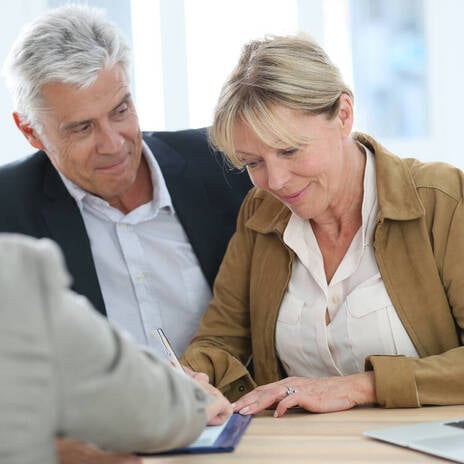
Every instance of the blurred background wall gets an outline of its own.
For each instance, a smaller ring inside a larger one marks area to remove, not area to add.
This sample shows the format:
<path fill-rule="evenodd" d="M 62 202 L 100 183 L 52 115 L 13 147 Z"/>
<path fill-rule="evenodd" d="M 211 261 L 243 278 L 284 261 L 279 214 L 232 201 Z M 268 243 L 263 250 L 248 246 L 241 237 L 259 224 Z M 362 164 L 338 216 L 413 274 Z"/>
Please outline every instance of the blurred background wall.
<path fill-rule="evenodd" d="M 16 0 L 0 18 L 0 60 L 1 64 L 21 26 L 46 9 L 65 3 L 84 3 L 104 8 L 112 19 L 123 29 L 133 48 L 132 84 L 142 130 L 171 130 L 209 125 L 217 96 L 223 82 L 237 60 L 242 46 L 248 40 L 270 34 L 310 33 L 323 45 L 355 92 L 356 129 L 374 135 L 391 150 L 402 156 L 410 156 L 425 160 L 443 160 L 464 169 L 464 158 L 459 140 L 462 126 L 464 63 L 459 54 L 460 44 L 464 43 L 464 29 L 461 24 L 464 13 L 464 2 L 460 0 L 149 0 L 91 0 L 83 2 L 55 0 Z M 0 165 L 33 152 L 16 128 L 11 117 L 10 99 L 2 79 L 0 83 L 0 139 L 4 143 L 0 155 Z"/>

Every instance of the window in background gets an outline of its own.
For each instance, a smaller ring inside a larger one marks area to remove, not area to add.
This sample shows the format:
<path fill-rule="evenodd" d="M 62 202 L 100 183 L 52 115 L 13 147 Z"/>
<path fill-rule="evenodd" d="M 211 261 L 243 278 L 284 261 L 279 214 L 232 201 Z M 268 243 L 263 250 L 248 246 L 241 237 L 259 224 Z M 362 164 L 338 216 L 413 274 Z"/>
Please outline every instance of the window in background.
<path fill-rule="evenodd" d="M 324 48 L 333 62 L 339 69 L 346 84 L 353 89 L 354 85 L 353 80 L 353 66 L 351 44 L 351 31 L 349 22 L 350 12 L 350 0 L 323 0 L 323 8 L 322 12 L 323 22 L 323 39 L 321 44 Z"/>
<path fill-rule="evenodd" d="M 166 126 L 165 112 L 165 101 L 163 89 L 164 83 L 163 75 L 161 30 L 160 25 L 160 0 L 136 0 L 131 2 L 131 21 L 133 52 L 133 60 L 134 76 L 132 84 L 140 125 L 143 130 L 161 130 Z"/>
<path fill-rule="evenodd" d="M 322 44 L 355 92 L 356 124 L 360 129 L 380 138 L 402 143 L 429 137 L 428 113 L 434 95 L 440 94 L 441 88 L 437 88 L 438 79 L 430 74 L 430 85 L 435 84 L 434 93 L 430 92 L 431 103 L 427 98 L 424 7 L 431 4 L 422 0 L 236 0 L 232 2 L 223 0 L 43 0 L 44 7 L 53 7 L 65 3 L 84 3 L 103 8 L 125 33 L 133 48 L 133 72 L 132 85 L 142 130 L 172 130 L 209 125 L 221 86 L 237 61 L 244 43 L 267 34 L 292 34 L 300 31 L 308 33 Z M 432 45 L 448 31 L 439 30 L 429 41 Z M 458 70 L 451 76 L 459 76 L 461 71 L 457 60 L 449 61 Z M 11 156 L 18 156 L 23 149 L 12 145 Z M 441 66 L 448 63 L 440 49 Z M 424 143 L 420 150 L 429 149 L 431 143 Z M 430 118 L 432 127 L 437 131 L 437 122 Z M 3 130 L 17 131 L 11 124 Z M 453 0 L 447 0 L 446 5 L 455 7 Z M 18 16 L 15 21 L 22 22 Z"/>
<path fill-rule="evenodd" d="M 243 45 L 252 39 L 261 38 L 266 34 L 289 34 L 298 32 L 298 19 L 297 2 L 293 0 L 236 0 L 232 2 L 213 0 L 185 0 L 186 49 L 188 76 L 188 92 L 189 122 L 192 128 L 211 124 L 214 107 L 222 85 L 238 60 Z"/>
<path fill-rule="evenodd" d="M 426 136 L 428 131 L 427 120 L 426 53 L 424 26 L 424 0 L 350 0 L 352 55 L 355 93 L 359 124 L 368 132 L 379 137 L 419 137 Z"/>

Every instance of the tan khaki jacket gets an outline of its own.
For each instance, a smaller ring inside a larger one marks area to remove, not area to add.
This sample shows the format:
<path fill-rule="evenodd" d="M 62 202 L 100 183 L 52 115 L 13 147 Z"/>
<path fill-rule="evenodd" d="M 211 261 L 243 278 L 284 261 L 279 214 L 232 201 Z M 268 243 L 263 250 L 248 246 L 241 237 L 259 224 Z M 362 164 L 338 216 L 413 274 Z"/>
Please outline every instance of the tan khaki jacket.
<path fill-rule="evenodd" d="M 366 369 L 374 369 L 378 403 L 387 407 L 411 407 L 424 405 L 464 403 L 464 310 L 464 219 L 463 196 L 464 175 L 461 171 L 443 163 L 422 163 L 416 160 L 396 157 L 371 138 L 362 134 L 355 134 L 355 138 L 370 148 L 375 155 L 379 211 L 374 240 L 375 255 L 386 289 L 401 320 L 420 355 L 420 359 L 397 356 L 370 356 L 366 361 Z M 198 332 L 182 358 L 193 369 L 208 373 L 212 381 L 233 401 L 255 386 L 279 380 L 285 376 L 276 354 L 275 331 L 278 311 L 290 277 L 294 255 L 282 241 L 282 235 L 290 216 L 290 211 L 270 194 L 254 187 L 244 201 L 238 221 L 237 230 L 230 243 L 215 283 L 214 296 L 201 322 Z M 245 366 L 253 358 L 254 382 Z"/>

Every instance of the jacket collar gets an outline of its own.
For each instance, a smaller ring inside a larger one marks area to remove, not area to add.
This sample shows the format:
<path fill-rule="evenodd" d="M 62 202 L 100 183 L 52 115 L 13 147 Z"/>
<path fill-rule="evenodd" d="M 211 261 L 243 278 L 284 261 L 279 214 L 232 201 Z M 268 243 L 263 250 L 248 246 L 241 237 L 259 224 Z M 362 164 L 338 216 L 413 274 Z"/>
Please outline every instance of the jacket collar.
<path fill-rule="evenodd" d="M 282 235 L 289 220 L 291 215 L 291 211 L 277 199 L 269 193 L 255 187 L 253 195 L 253 200 L 256 205 L 254 212 L 246 223 L 247 227 L 260 233 L 267 233 L 276 232 Z"/>
<path fill-rule="evenodd" d="M 418 195 L 407 161 L 392 154 L 370 136 L 360 133 L 353 133 L 354 139 L 366 146 L 374 153 L 376 167 L 377 189 L 380 219 L 411 220 L 424 216 L 425 212 Z M 271 194 L 256 188 L 253 195 L 254 211 L 247 221 L 246 226 L 251 229 L 264 234 L 274 232 L 283 234 L 292 212 Z"/>
<path fill-rule="evenodd" d="M 375 157 L 377 185 L 377 190 L 380 219 L 407 220 L 412 220 L 424 216 L 425 212 L 424 208 L 419 198 L 414 180 L 411 173 L 410 166 L 410 161 L 399 157 L 391 153 L 371 137 L 360 133 L 353 134 L 354 139 L 366 146 L 374 153 Z"/>

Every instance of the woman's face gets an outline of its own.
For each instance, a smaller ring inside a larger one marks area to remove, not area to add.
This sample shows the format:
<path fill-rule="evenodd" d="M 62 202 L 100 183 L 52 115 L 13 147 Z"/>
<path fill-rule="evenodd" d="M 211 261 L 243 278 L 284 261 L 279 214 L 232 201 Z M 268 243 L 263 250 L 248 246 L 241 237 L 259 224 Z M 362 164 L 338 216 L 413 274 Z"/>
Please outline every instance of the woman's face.
<path fill-rule="evenodd" d="M 237 157 L 246 168 L 254 185 L 272 194 L 289 208 L 297 215 L 305 219 L 315 219 L 331 213 L 331 209 L 336 210 L 337 205 L 343 196 L 347 174 L 350 170 L 347 164 L 349 160 L 347 148 L 352 126 L 352 103 L 348 96 L 342 95 L 338 113 L 329 121 L 325 115 L 309 115 L 281 106 L 276 106 L 275 113 L 281 121 L 285 121 L 286 128 L 300 138 L 304 137 L 307 141 L 304 145 L 296 147 L 290 146 L 283 149 L 276 149 L 265 144 L 246 123 L 241 121 L 236 124 L 234 131 L 234 140 Z M 267 133 L 268 138 L 273 136 Z"/>

